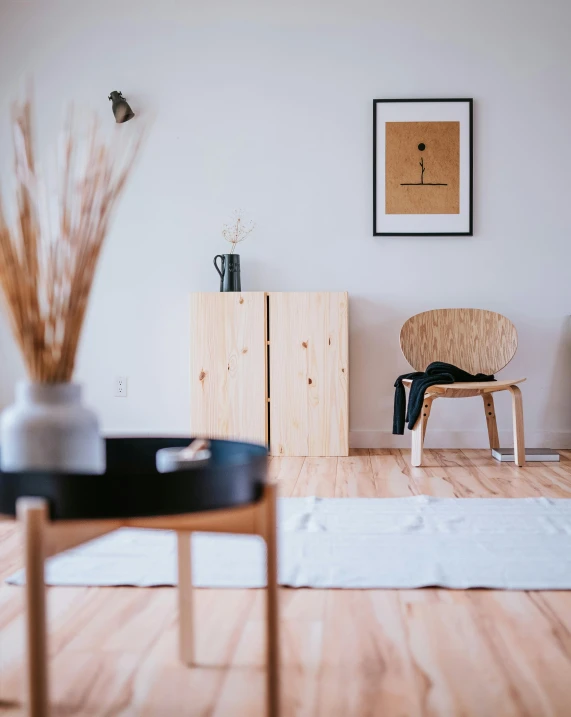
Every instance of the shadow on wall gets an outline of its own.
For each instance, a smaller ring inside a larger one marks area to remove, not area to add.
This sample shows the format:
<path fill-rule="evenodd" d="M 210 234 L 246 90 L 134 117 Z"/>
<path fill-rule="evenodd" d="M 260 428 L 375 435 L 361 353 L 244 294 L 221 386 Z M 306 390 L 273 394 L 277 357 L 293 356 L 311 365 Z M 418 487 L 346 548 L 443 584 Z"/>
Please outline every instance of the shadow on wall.
<path fill-rule="evenodd" d="M 551 321 L 543 320 L 527 321 L 520 317 L 514 320 L 518 333 L 518 350 L 512 362 L 498 374 L 496 378 L 511 378 L 526 377 L 527 381 L 522 386 L 525 420 L 526 446 L 531 447 L 565 448 L 570 445 L 571 433 L 568 429 L 571 419 L 571 315 L 563 318 L 551 317 Z M 496 409 L 502 447 L 512 446 L 512 441 L 505 436 L 511 429 L 511 401 L 508 395 L 497 396 Z"/>
<path fill-rule="evenodd" d="M 281 290 L 269 285 L 275 283 L 275 277 L 269 279 L 268 274 L 269 269 L 268 264 L 253 257 L 249 256 L 241 262 L 241 285 L 243 291 L 260 291 Z M 219 281 L 215 286 L 219 289 Z"/>
<path fill-rule="evenodd" d="M 548 389 L 549 393 L 548 399 L 545 403 L 546 408 L 542 422 L 546 430 L 552 429 L 556 432 L 562 428 L 571 424 L 571 316 L 566 316 L 562 324 L 560 339 L 557 345 L 552 371 L 543 366 L 542 372 L 536 375 L 549 376 L 551 384 Z"/>
<path fill-rule="evenodd" d="M 400 349 L 399 338 L 400 329 L 407 317 L 405 312 L 396 312 L 393 307 L 362 295 L 351 293 L 349 304 L 349 331 L 350 403 L 350 430 L 375 430 L 392 431 L 393 395 L 393 383 L 397 376 L 411 370 Z"/>

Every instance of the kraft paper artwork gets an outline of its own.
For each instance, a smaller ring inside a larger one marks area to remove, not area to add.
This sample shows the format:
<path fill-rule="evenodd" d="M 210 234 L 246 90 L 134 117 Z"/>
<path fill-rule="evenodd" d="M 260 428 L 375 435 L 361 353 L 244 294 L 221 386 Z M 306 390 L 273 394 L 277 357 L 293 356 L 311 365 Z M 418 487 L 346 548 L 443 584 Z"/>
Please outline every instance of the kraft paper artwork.
<path fill-rule="evenodd" d="M 460 122 L 386 122 L 385 178 L 386 186 L 385 192 L 386 214 L 459 214 L 460 210 L 459 187 L 460 179 Z"/>

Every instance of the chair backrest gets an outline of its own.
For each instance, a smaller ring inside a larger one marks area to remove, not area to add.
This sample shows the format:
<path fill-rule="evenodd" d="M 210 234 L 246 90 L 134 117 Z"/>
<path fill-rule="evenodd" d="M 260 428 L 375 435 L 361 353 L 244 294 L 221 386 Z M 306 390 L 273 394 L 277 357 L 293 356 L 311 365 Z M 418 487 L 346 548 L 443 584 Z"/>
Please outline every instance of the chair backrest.
<path fill-rule="evenodd" d="M 470 373 L 495 374 L 507 365 L 513 357 L 517 349 L 517 331 L 510 320 L 498 313 L 477 309 L 439 309 L 420 313 L 407 320 L 401 329 L 400 343 L 403 354 L 416 371 L 424 371 L 431 362 L 440 361 L 452 364 Z"/>

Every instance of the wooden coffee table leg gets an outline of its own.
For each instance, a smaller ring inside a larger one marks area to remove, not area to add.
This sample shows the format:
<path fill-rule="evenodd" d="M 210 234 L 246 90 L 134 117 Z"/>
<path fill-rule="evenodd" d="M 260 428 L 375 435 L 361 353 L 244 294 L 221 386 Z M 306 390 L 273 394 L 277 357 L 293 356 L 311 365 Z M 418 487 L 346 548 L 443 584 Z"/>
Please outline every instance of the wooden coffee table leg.
<path fill-rule="evenodd" d="M 193 624 L 193 595 L 191 553 L 191 532 L 177 532 L 178 574 L 178 598 L 179 620 L 179 652 L 181 661 L 191 667 L 195 662 Z"/>
<path fill-rule="evenodd" d="M 20 498 L 17 502 L 17 515 L 23 529 L 26 584 L 25 588 L 27 672 L 26 679 L 27 698 L 26 703 L 28 717 L 49 717 L 46 608 L 44 572 L 45 540 L 45 525 L 48 518 L 47 502 L 40 498 Z"/>
<path fill-rule="evenodd" d="M 265 517 L 265 532 L 264 536 L 267 547 L 267 693 L 267 711 L 268 717 L 279 717 L 280 713 L 279 636 L 279 604 L 277 566 L 277 529 L 276 504 L 277 488 L 276 484 L 267 484 L 265 491 L 264 501 Z"/>

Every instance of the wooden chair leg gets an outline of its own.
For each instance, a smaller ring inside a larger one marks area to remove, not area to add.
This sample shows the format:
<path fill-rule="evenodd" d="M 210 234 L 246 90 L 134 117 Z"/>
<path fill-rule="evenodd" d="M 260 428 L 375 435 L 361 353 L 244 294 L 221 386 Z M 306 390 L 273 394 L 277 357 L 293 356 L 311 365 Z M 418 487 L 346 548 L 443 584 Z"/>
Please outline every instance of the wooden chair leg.
<path fill-rule="evenodd" d="M 280 681 L 279 668 L 280 664 L 279 651 L 279 605 L 277 565 L 277 484 L 267 484 L 265 491 L 265 507 L 264 536 L 267 547 L 267 594 L 266 599 L 267 611 L 267 717 L 280 717 Z"/>
<path fill-rule="evenodd" d="M 487 394 L 482 394 L 487 425 L 490 449 L 492 450 L 500 447 L 500 445 L 493 396 L 492 392 Z"/>
<path fill-rule="evenodd" d="M 45 524 L 48 519 L 48 503 L 42 498 L 20 498 L 17 502 L 17 515 L 23 529 L 25 570 L 26 642 L 27 664 L 26 669 L 27 717 L 49 717 L 49 702 L 47 648 L 46 604 L 44 573 L 45 537 Z"/>
<path fill-rule="evenodd" d="M 514 385 L 509 387 L 512 397 L 513 431 L 514 429 L 514 453 L 515 463 L 522 468 L 525 464 L 525 449 L 524 430 L 523 407 L 521 391 L 518 386 Z"/>
<path fill-rule="evenodd" d="M 179 653 L 181 661 L 187 666 L 191 666 L 195 663 L 194 644 L 193 613 L 194 608 L 193 603 L 192 569 L 191 560 L 191 532 L 177 532 L 178 583 L 179 638 Z"/>
<path fill-rule="evenodd" d="M 422 465 L 423 455 L 423 447 L 427 424 L 430 413 L 433 397 L 425 397 L 421 414 L 420 415 L 412 430 L 412 439 L 411 462 L 413 466 L 418 467 Z"/>

